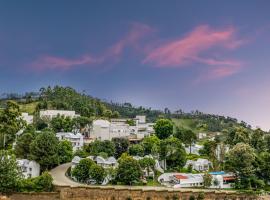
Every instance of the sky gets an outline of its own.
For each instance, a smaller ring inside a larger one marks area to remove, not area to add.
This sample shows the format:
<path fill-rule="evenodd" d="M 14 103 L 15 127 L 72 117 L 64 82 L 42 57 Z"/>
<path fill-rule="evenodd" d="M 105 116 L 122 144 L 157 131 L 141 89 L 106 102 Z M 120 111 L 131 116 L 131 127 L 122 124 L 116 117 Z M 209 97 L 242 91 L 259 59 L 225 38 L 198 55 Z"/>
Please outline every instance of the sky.
<path fill-rule="evenodd" d="M 116 0 L 112 1 L 102 0 L 52 0 L 44 1 L 28 0 L 22 1 L 12 0 L 0 1 L 0 93 L 36 91 L 41 87 L 51 85 L 71 86 L 79 91 L 85 91 L 89 94 L 96 97 L 117 102 L 130 102 L 135 105 L 161 109 L 167 107 L 172 110 L 181 109 L 187 112 L 198 109 L 203 112 L 230 116 L 266 130 L 270 129 L 270 10 L 270 1 L 266 0 L 255 1 L 251 0 L 206 0 L 202 1 L 192 0 L 147 0 Z"/>

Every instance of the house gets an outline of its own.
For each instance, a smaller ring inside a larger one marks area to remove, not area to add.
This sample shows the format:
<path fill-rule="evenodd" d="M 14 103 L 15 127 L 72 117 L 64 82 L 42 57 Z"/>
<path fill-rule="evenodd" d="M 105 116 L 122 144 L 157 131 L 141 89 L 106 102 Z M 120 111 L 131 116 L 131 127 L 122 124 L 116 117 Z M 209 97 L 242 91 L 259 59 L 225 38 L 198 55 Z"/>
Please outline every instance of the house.
<path fill-rule="evenodd" d="M 117 161 L 114 157 L 104 158 L 100 156 L 89 156 L 86 158 L 93 160 L 98 165 L 103 167 L 104 168 L 110 168 L 110 167 L 114 168 L 118 166 L 118 162 Z M 83 159 L 85 158 L 80 158 L 79 156 L 75 156 L 72 160 L 71 162 L 72 164 L 72 168 L 73 168 Z"/>
<path fill-rule="evenodd" d="M 36 177 L 40 175 L 40 166 L 37 162 L 28 160 L 26 159 L 17 159 L 17 163 L 21 170 L 24 177 L 25 178 L 32 178 Z"/>
<path fill-rule="evenodd" d="M 188 168 L 189 165 L 191 165 L 193 170 L 202 171 L 208 171 L 209 169 L 212 165 L 212 164 L 209 160 L 200 158 L 195 161 L 193 160 L 187 160 L 185 167 L 186 168 Z"/>
<path fill-rule="evenodd" d="M 118 162 L 117 161 L 114 157 L 104 158 L 100 156 L 88 156 L 90 157 L 86 157 L 96 162 L 96 164 L 103 167 L 104 168 L 110 168 L 110 167 L 114 168 L 118 166 Z"/>
<path fill-rule="evenodd" d="M 26 124 L 28 125 L 33 123 L 33 115 L 29 115 L 28 113 L 24 113 L 24 111 L 21 115 L 21 117 L 25 122 L 26 120 Z"/>
<path fill-rule="evenodd" d="M 75 117 L 79 117 L 81 115 L 76 114 L 75 111 L 61 110 L 43 110 L 45 111 L 40 111 L 40 118 L 45 119 L 51 120 L 53 118 L 58 116 L 58 115 L 66 117 L 75 118 Z"/>
<path fill-rule="evenodd" d="M 71 168 L 72 170 L 75 166 L 79 164 L 79 163 L 82 158 L 78 157 L 80 156 L 76 156 L 72 159 L 71 164 Z"/>
<path fill-rule="evenodd" d="M 72 143 L 73 151 L 75 151 L 81 149 L 83 147 L 84 141 L 83 135 L 81 133 L 65 132 L 59 132 L 55 134 L 57 135 L 56 136 L 59 140 L 60 141 L 66 140 L 71 142 Z"/>
<path fill-rule="evenodd" d="M 194 144 L 190 147 L 190 146 L 185 147 L 185 150 L 187 154 L 191 153 L 192 154 L 200 155 L 199 152 L 199 150 L 203 148 L 203 146 L 202 145 Z"/>

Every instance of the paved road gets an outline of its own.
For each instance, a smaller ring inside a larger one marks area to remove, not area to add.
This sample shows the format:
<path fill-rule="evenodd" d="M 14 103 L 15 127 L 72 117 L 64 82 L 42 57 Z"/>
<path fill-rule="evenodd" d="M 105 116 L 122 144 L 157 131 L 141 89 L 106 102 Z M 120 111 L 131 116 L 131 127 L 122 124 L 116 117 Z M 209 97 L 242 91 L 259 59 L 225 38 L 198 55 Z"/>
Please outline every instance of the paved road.
<path fill-rule="evenodd" d="M 63 164 L 59 166 L 58 166 L 50 171 L 51 176 L 52 174 L 53 179 L 53 183 L 54 185 L 63 186 L 83 186 L 83 184 L 78 183 L 74 181 L 73 181 L 67 177 L 66 176 L 65 174 L 68 169 L 71 165 L 71 163 L 65 163 L 67 164 Z"/>
<path fill-rule="evenodd" d="M 73 181 L 67 177 L 66 176 L 65 174 L 68 169 L 71 165 L 71 163 L 68 163 L 58 166 L 50 171 L 51 176 L 52 174 L 53 180 L 53 184 L 57 186 L 69 186 L 73 187 L 80 186 L 91 187 L 91 185 L 81 184 L 74 181 Z M 162 186 L 121 186 L 118 185 L 114 186 L 98 186 L 104 188 L 108 187 L 119 188 L 139 189 L 146 190 L 165 190 L 184 191 L 194 191 L 198 190 L 203 191 L 212 191 L 210 190 L 197 189 L 185 188 L 179 188 L 175 189 Z M 232 191 L 226 191 L 229 192 L 234 192 Z"/>

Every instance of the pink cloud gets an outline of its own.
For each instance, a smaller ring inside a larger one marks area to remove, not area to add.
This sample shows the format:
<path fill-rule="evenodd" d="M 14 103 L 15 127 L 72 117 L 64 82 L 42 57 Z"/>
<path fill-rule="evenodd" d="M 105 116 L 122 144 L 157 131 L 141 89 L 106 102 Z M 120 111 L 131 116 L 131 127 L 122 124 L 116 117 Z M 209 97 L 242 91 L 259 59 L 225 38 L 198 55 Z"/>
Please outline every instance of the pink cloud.
<path fill-rule="evenodd" d="M 154 32 L 154 29 L 153 29 L 149 26 L 145 24 L 137 23 L 133 23 L 130 30 L 129 31 L 126 35 L 108 49 L 105 54 L 106 57 L 118 56 L 122 54 L 125 48 L 130 47 L 135 48 L 139 48 L 139 46 L 138 42 L 144 38 L 148 35 Z"/>
<path fill-rule="evenodd" d="M 49 69 L 59 69 L 66 70 L 71 68 L 72 67 L 83 65 L 89 65 L 100 62 L 102 60 L 95 59 L 88 55 L 82 56 L 78 58 L 74 59 L 70 59 L 59 57 L 47 55 L 43 56 L 41 56 L 35 61 L 31 64 L 31 66 L 38 70 Z"/>
<path fill-rule="evenodd" d="M 138 46 L 138 42 L 151 32 L 153 32 L 153 29 L 147 25 L 139 23 L 132 23 L 131 28 L 127 34 L 114 44 L 108 48 L 100 55 L 95 56 L 88 54 L 83 55 L 78 58 L 66 58 L 55 56 L 49 55 L 41 56 L 29 65 L 33 68 L 37 70 L 56 69 L 67 70 L 79 66 L 91 66 L 101 64 L 107 62 L 113 62 L 118 59 L 122 54 L 125 48 L 131 47 L 136 49 Z"/>
<path fill-rule="evenodd" d="M 220 64 L 224 61 L 215 60 L 211 58 L 204 58 L 199 56 L 214 47 L 224 49 L 234 49 L 238 47 L 244 43 L 244 41 L 236 39 L 235 35 L 236 31 L 234 27 L 230 27 L 223 29 L 215 29 L 211 28 L 207 25 L 203 25 L 197 27 L 191 32 L 185 36 L 175 40 L 173 40 L 162 45 L 149 51 L 143 63 L 151 63 L 158 67 L 182 67 L 186 66 L 191 63 L 197 62 L 211 65 Z"/>
<path fill-rule="evenodd" d="M 238 64 L 234 63 L 236 64 L 224 66 L 219 66 L 211 67 L 206 70 L 202 73 L 201 74 L 194 82 L 195 83 L 199 83 L 212 80 L 220 79 L 234 75 L 238 73 L 242 70 L 242 65 Z"/>

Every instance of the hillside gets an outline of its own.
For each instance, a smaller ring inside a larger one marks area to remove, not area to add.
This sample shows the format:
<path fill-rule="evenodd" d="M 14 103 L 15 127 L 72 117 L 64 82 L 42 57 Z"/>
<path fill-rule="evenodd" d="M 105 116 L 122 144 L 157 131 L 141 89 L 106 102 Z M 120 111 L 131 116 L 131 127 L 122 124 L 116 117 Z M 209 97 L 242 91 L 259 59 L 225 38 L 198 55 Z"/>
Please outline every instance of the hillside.
<path fill-rule="evenodd" d="M 129 118 L 133 118 L 137 115 L 146 115 L 148 121 L 153 122 L 160 118 L 171 118 L 175 125 L 192 130 L 197 133 L 200 132 L 219 132 L 230 129 L 231 127 L 242 126 L 250 129 L 251 126 L 242 121 L 240 122 L 235 118 L 203 113 L 199 111 L 184 112 L 179 110 L 172 112 L 166 107 L 164 111 L 158 110 L 154 110 L 150 108 L 141 107 L 136 107 L 129 103 L 122 103 L 106 102 L 88 95 L 81 93 L 70 87 L 62 87 L 60 86 L 50 87 L 45 88 L 41 88 L 39 92 L 29 92 L 23 95 L 15 94 L 14 93 L 5 95 L 6 98 L 1 98 L 0 107 L 4 107 L 5 101 L 11 99 L 17 101 L 22 112 L 26 112 L 33 114 L 42 109 L 74 110 L 79 114 L 86 117 L 102 117 L 113 118 L 118 117 Z"/>

